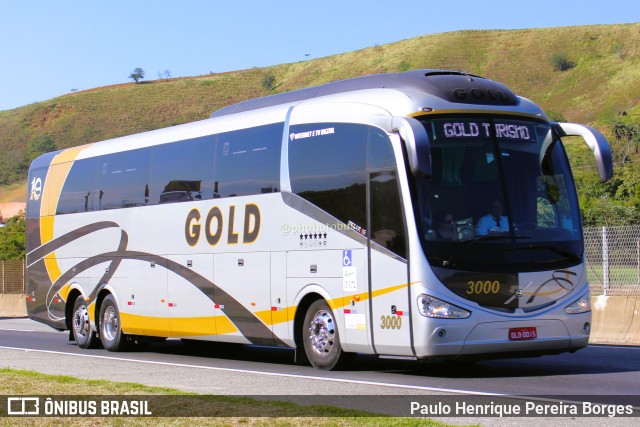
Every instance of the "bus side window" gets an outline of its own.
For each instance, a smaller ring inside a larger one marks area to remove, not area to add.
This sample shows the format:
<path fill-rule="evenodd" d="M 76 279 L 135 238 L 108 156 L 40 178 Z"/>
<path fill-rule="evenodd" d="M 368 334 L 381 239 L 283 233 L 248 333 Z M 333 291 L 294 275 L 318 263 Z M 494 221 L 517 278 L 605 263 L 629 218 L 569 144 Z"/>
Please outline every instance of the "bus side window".
<path fill-rule="evenodd" d="M 127 152 L 110 154 L 99 158 L 98 163 L 97 185 L 98 189 L 96 210 L 103 210 L 142 206 L 147 205 L 149 192 L 149 175 L 150 149 L 140 149 Z"/>
<path fill-rule="evenodd" d="M 96 176 L 96 158 L 87 159 L 75 161 L 72 166 L 67 177 L 58 202 L 57 207 L 56 214 L 63 214 L 84 212 L 88 212 L 95 209 Z M 53 165 L 50 174 L 55 174 L 60 165 Z"/>
<path fill-rule="evenodd" d="M 213 198 L 213 165 L 215 141 L 216 139 L 214 135 L 157 146 L 153 150 L 150 184 L 149 204 L 163 204 L 184 201 L 203 200 Z"/>
<path fill-rule="evenodd" d="M 401 206 L 397 175 L 394 156 L 390 141 L 386 134 L 379 129 L 370 128 L 367 150 L 367 163 L 369 174 L 370 208 L 370 238 L 376 243 L 390 250 L 400 256 L 406 259 L 406 246 L 402 206 Z"/>
<path fill-rule="evenodd" d="M 280 148 L 284 123 L 276 123 L 268 125 L 219 134 L 217 138 L 214 169 L 214 198 L 270 193 L 279 192 L 280 168 Z"/>
<path fill-rule="evenodd" d="M 366 144 L 368 136 L 368 127 L 364 125 L 350 124 L 319 123 L 292 126 L 290 132 L 292 136 L 289 143 L 289 166 L 292 191 L 344 223 L 366 235 Z"/>
<path fill-rule="evenodd" d="M 370 199 L 371 239 L 380 245 L 385 247 L 400 256 L 406 258 L 405 236 L 403 218 L 403 211 L 400 202 L 396 172 L 392 171 L 370 173 Z"/>

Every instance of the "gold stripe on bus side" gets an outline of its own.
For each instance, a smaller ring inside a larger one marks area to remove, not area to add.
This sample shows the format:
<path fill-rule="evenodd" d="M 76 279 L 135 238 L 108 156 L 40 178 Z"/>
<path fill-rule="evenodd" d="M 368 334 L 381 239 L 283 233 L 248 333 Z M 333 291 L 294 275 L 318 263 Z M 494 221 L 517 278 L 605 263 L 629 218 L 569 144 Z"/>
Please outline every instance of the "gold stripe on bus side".
<path fill-rule="evenodd" d="M 169 336 L 169 317 L 147 316 L 131 314 L 120 311 L 120 319 L 122 331 L 126 334 L 133 334 L 165 337 Z"/>
<path fill-rule="evenodd" d="M 297 306 L 290 306 L 288 307 L 283 307 L 276 310 L 269 310 L 259 311 L 254 313 L 264 324 L 270 326 L 283 323 L 294 320 L 296 311 L 297 311 Z"/>
<path fill-rule="evenodd" d="M 55 215 L 57 206 L 63 186 L 67 178 L 69 172 L 78 154 L 90 145 L 83 145 L 85 146 L 74 147 L 66 150 L 55 156 L 51 161 L 50 170 L 46 180 L 43 192 L 46 196 L 42 202 L 40 215 L 42 217 L 51 216 Z M 42 240 L 42 244 L 47 243 L 54 236 L 51 232 L 51 237 L 47 240 Z"/>
<path fill-rule="evenodd" d="M 77 155 L 89 145 L 85 145 L 68 149 L 57 155 L 52 160 L 43 191 L 44 196 L 41 204 L 40 217 L 40 231 L 41 245 L 48 243 L 54 239 L 54 229 L 56 209 L 62 189 L 72 165 Z M 52 283 L 56 282 L 62 274 L 54 252 L 45 257 L 45 267 Z"/>
<path fill-rule="evenodd" d="M 338 298 L 328 301 L 330 307 L 334 310 L 346 306 L 350 304 L 352 300 L 359 298 L 360 301 L 366 301 L 369 297 L 369 292 L 364 292 L 359 294 L 355 294 L 351 296 L 342 297 Z M 393 292 L 409 287 L 407 283 L 372 291 L 372 298 L 374 298 Z M 412 282 L 411 285 L 412 285 L 420 282 Z"/>
<path fill-rule="evenodd" d="M 65 302 L 68 301 L 68 296 L 71 290 L 71 286 L 69 284 L 65 284 L 58 292 L 58 294 Z"/>
<path fill-rule="evenodd" d="M 224 315 L 216 316 L 167 318 L 154 316 L 146 316 L 120 312 L 121 325 L 124 333 L 136 335 L 145 335 L 165 337 L 175 337 L 223 335 L 239 332 L 237 328 L 228 317 Z"/>
<path fill-rule="evenodd" d="M 272 325 L 284 323 L 294 320 L 297 307 L 295 306 L 289 306 L 277 311 L 266 310 L 253 313 L 265 324 L 272 326 Z M 333 311 L 334 310 L 349 305 L 352 300 L 366 301 L 369 297 L 369 292 L 362 292 L 364 293 L 355 294 L 351 296 L 336 298 L 329 301 L 328 302 Z M 374 291 L 372 294 L 373 298 L 406 288 L 407 284 L 405 283 Z M 420 282 L 412 282 L 411 285 L 415 284 Z"/>

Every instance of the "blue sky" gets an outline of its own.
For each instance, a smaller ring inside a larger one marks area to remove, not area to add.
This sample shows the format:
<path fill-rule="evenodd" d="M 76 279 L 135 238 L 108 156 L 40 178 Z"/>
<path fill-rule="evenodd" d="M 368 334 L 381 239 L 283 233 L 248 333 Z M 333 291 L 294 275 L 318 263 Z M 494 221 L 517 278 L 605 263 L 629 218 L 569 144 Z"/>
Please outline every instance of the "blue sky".
<path fill-rule="evenodd" d="M 140 0 L 56 0 L 0 0 L 0 110 L 10 109 L 62 95 L 75 89 L 79 90 L 132 81 L 127 78 L 136 66 L 146 70 L 145 80 L 158 79 L 158 74 L 168 69 L 174 78 L 303 61 L 331 55 L 402 40 L 420 35 L 470 29 L 512 29 L 640 22 L 640 3 L 635 0 L 580 0 L 492 1 L 372 0 L 272 1 L 244 0 L 228 1 L 206 0 L 156 1 Z"/>

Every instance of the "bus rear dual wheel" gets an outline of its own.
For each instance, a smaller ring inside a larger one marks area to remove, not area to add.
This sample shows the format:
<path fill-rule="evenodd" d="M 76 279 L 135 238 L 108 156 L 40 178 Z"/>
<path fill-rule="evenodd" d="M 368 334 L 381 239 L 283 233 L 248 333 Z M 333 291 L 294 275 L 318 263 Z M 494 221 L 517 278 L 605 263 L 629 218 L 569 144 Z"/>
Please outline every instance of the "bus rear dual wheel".
<path fill-rule="evenodd" d="M 355 357 L 355 353 L 348 353 L 343 351 L 341 346 L 338 329 L 334 314 L 325 300 L 316 300 L 311 304 L 306 313 L 302 328 L 302 337 L 305 353 L 311 365 L 316 368 L 327 370 L 338 369 L 346 367 L 351 360 Z"/>
<path fill-rule="evenodd" d="M 104 298 L 100 307 L 99 323 L 100 335 L 100 339 L 105 349 L 112 352 L 121 351 L 125 349 L 128 343 L 127 336 L 122 332 L 120 316 L 119 310 L 116 302 L 113 296 L 110 294 Z"/>
<path fill-rule="evenodd" d="M 78 347 L 83 349 L 94 348 L 98 346 L 99 340 L 97 339 L 95 331 L 93 331 L 91 327 L 87 304 L 85 298 L 81 296 L 78 296 L 74 303 L 72 318 L 72 331 L 73 337 Z"/>

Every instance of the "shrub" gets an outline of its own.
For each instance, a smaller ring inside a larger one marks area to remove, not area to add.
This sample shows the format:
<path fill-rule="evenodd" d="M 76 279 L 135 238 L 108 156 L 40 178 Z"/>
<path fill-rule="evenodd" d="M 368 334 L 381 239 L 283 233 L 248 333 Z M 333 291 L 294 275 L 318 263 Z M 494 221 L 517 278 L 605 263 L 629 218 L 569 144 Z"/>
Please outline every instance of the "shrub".
<path fill-rule="evenodd" d="M 575 63 L 569 60 L 568 56 L 565 53 L 559 52 L 553 54 L 551 58 L 551 62 L 553 66 L 555 71 L 566 71 L 574 67 L 575 67 Z"/>
<path fill-rule="evenodd" d="M 262 87 L 268 90 L 273 90 L 274 88 L 275 81 L 276 79 L 274 75 L 270 74 L 268 74 L 263 78 Z"/>

